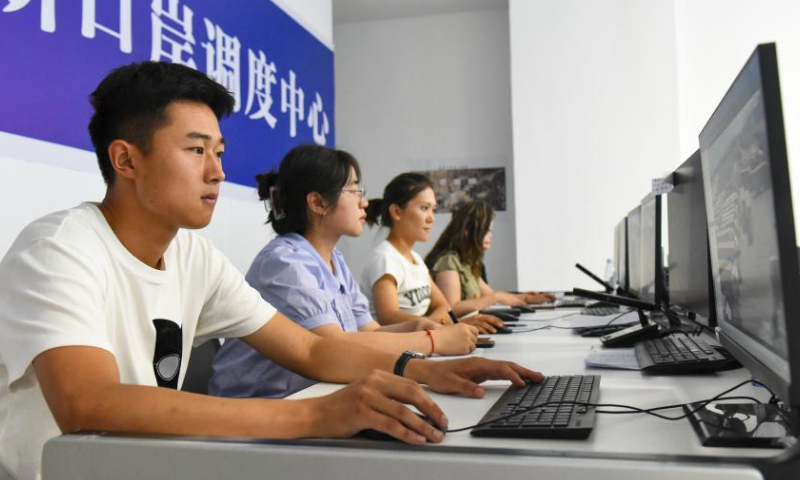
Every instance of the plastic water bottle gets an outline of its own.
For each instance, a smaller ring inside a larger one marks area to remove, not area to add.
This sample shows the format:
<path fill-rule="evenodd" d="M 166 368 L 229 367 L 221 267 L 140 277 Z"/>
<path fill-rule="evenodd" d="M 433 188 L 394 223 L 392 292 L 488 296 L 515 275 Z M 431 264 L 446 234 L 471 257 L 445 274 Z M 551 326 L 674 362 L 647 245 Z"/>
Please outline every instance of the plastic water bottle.
<path fill-rule="evenodd" d="M 604 278 L 607 283 L 612 286 L 616 284 L 615 273 L 614 265 L 612 259 L 607 259 L 606 265 L 605 267 Z"/>

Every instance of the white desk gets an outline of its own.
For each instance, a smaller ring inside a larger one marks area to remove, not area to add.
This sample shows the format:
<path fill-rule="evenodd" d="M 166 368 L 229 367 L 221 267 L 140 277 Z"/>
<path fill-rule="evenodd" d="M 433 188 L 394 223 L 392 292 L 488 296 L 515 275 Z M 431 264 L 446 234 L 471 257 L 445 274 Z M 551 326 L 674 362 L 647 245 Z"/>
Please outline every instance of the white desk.
<path fill-rule="evenodd" d="M 379 442 L 355 439 L 290 441 L 234 440 L 177 437 L 131 437 L 94 434 L 76 434 L 59 437 L 46 444 L 43 462 L 44 479 L 182 479 L 229 478 L 254 479 L 298 479 L 315 478 L 338 479 L 369 478 L 403 479 L 414 478 L 459 479 L 529 478 L 566 480 L 575 479 L 684 479 L 723 480 L 764 478 L 753 462 L 781 455 L 800 456 L 797 445 L 791 452 L 754 449 L 702 448 L 688 421 L 667 421 L 646 415 L 598 415 L 594 431 L 588 440 L 544 440 L 472 438 L 468 432 L 448 434 L 442 444 L 415 447 L 392 442 Z M 494 336 L 498 346 L 482 351 L 483 357 L 508 359 L 552 375 L 583 373 L 601 374 L 600 403 L 618 403 L 649 407 L 709 398 L 749 377 L 745 369 L 709 375 L 675 376 L 653 376 L 634 371 L 586 370 L 583 363 L 586 351 L 599 340 L 579 337 L 563 330 L 544 330 L 536 332 Z M 486 398 L 478 400 L 431 393 L 450 419 L 451 429 L 477 423 L 508 385 L 503 382 L 488 382 Z M 295 395 L 299 398 L 324 394 L 341 387 L 337 385 L 319 384 Z M 737 392 L 766 400 L 769 396 L 761 389 L 748 386 Z M 538 312 L 540 319 L 557 314 Z"/>

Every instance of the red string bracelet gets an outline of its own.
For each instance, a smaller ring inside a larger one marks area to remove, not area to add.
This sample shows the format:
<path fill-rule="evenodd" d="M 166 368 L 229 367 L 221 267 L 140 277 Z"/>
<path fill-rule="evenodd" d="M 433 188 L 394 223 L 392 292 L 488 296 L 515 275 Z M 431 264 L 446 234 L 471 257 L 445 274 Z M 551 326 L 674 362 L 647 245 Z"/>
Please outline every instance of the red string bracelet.
<path fill-rule="evenodd" d="M 429 356 L 432 356 L 435 352 L 435 345 L 433 335 L 431 330 L 425 330 L 426 334 L 430 337 L 431 347 L 431 352 Z"/>

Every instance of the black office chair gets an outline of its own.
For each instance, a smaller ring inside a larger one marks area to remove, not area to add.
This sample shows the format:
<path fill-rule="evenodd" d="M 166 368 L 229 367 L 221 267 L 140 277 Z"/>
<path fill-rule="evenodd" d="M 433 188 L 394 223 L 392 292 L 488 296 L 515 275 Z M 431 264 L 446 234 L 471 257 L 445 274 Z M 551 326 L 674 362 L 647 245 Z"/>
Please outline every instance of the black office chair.
<path fill-rule="evenodd" d="M 193 348 L 183 385 L 181 390 L 194 393 L 207 394 L 208 388 L 208 382 L 213 372 L 212 367 L 213 360 L 221 345 L 219 339 L 213 339 L 197 347 Z"/>

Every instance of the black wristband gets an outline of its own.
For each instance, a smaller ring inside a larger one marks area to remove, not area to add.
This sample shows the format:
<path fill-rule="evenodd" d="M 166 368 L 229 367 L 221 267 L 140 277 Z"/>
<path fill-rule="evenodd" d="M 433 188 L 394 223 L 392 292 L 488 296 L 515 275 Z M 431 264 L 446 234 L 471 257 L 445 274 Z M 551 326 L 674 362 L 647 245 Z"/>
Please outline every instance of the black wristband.
<path fill-rule="evenodd" d="M 407 363 L 413 358 L 423 359 L 427 357 L 423 354 L 418 352 L 408 351 L 404 351 L 395 363 L 393 372 L 394 374 L 402 377 Z"/>

